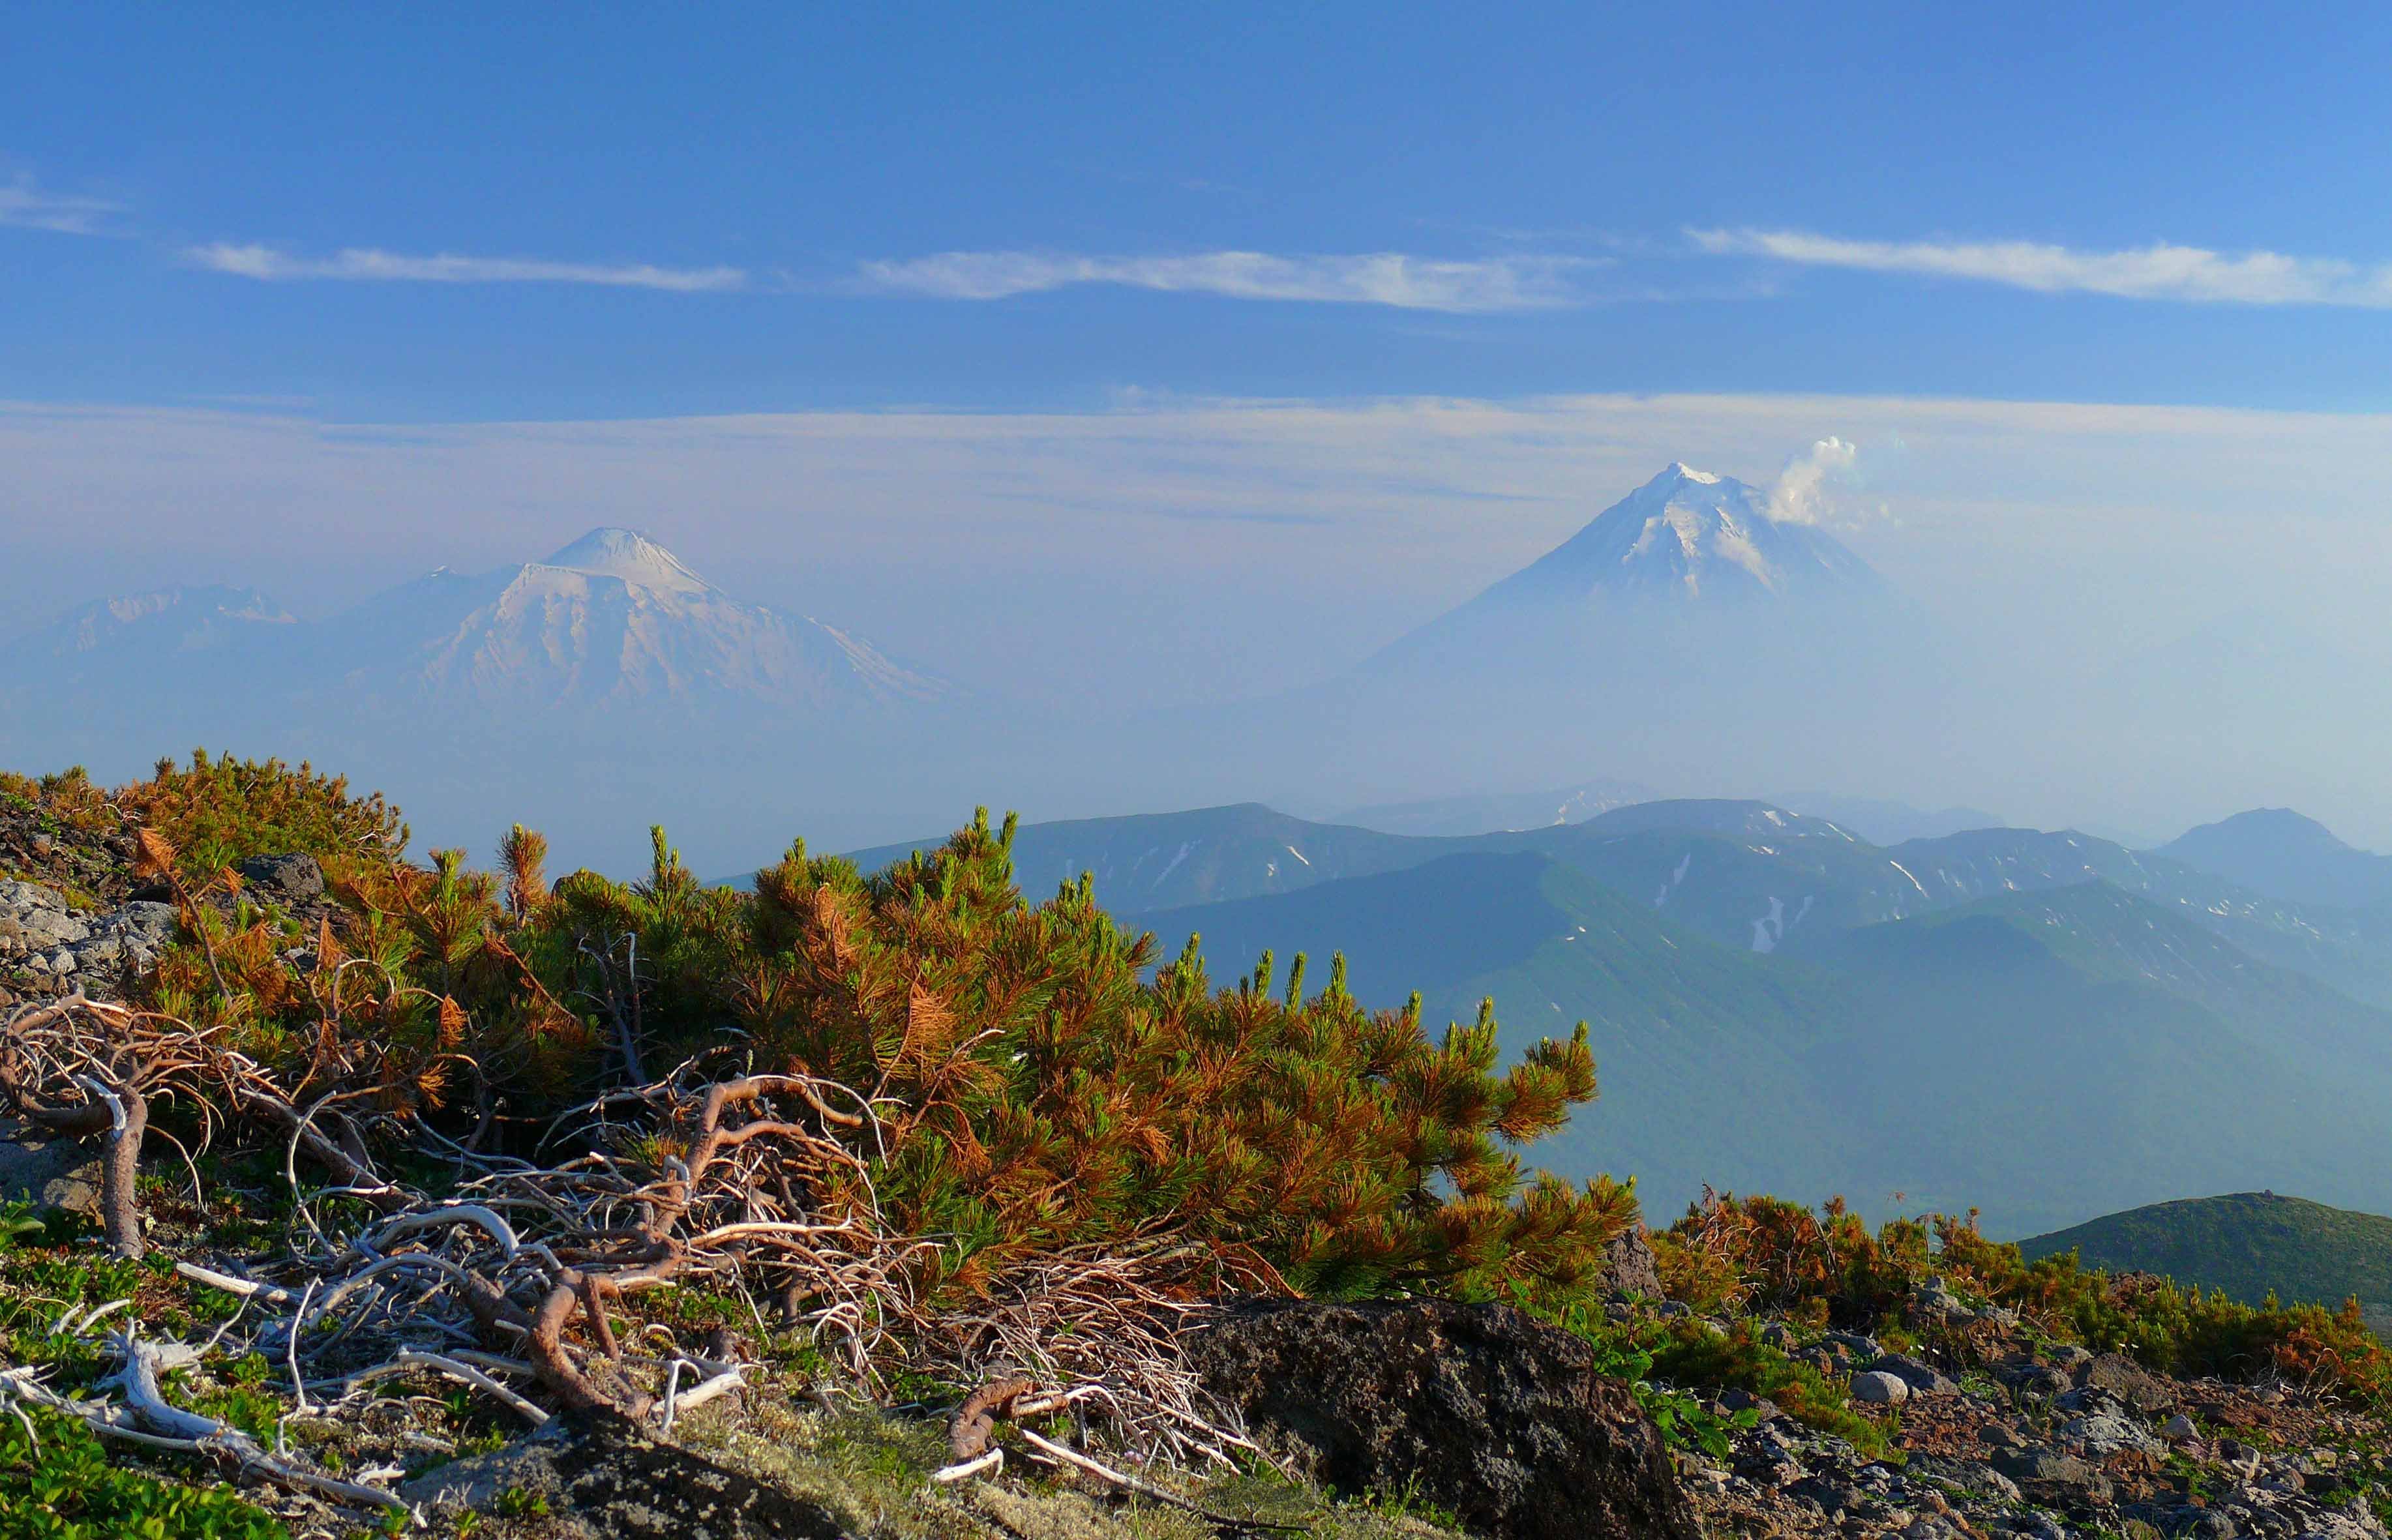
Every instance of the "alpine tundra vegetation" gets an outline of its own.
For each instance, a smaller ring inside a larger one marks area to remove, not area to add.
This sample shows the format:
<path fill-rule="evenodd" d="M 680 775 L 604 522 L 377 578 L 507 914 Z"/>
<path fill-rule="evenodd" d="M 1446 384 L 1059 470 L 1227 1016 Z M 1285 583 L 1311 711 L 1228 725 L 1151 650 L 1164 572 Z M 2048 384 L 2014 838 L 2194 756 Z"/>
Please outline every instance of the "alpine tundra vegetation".
<path fill-rule="evenodd" d="M 1085 876 L 1034 902 L 1013 881 L 1018 826 L 978 816 L 943 843 L 870 870 L 796 846 L 744 889 L 700 883 L 656 830 L 643 880 L 547 873 L 541 836 L 517 824 L 481 870 L 453 848 L 411 860 L 398 809 L 310 769 L 198 753 L 112 790 L 77 771 L 0 783 L 0 988 L 7 990 L 0 1091 L 18 1121 L 0 1288 L 10 1423 L 0 1515 L 25 1534 L 864 1534 L 2051 1533 L 2077 1524 L 2188 1533 L 2380 1534 L 2392 1361 L 2350 1305 L 2253 1303 L 1988 1241 L 1970 1214 L 1889 1218 L 1712 1193 L 1653 1228 L 1630 1181 L 1561 1179 L 1525 1163 L 1597 1090 L 1585 1027 L 1504 1055 L 1494 1013 L 1433 1031 L 1420 1003 L 1367 1010 L 1344 963 L 1262 952 L 1232 981 L 1099 909 Z"/>

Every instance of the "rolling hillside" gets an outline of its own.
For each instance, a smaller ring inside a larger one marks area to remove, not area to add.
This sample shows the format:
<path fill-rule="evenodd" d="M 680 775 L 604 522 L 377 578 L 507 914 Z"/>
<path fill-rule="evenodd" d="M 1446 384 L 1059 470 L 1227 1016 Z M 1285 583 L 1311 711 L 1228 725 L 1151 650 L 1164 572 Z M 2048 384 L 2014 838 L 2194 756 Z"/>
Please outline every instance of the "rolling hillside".
<path fill-rule="evenodd" d="M 2150 1270 L 2256 1304 L 2272 1291 L 2284 1301 L 2334 1305 L 2357 1297 L 2380 1332 L 2392 1325 L 2392 1219 L 2268 1192 L 2243 1192 L 2211 1197 L 2169 1201 L 2112 1215 L 2020 1243 L 2029 1261 L 2074 1249 L 2087 1267 Z"/>

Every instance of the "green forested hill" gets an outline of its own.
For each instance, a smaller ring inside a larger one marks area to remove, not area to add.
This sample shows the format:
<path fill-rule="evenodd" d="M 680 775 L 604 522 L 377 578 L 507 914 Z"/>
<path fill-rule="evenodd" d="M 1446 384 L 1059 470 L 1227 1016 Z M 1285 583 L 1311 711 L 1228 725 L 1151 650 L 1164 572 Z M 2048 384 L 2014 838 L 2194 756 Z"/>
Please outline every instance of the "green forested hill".
<path fill-rule="evenodd" d="M 2020 1243 L 2029 1260 L 2074 1249 L 2088 1267 L 2149 1270 L 2256 1303 L 2272 1290 L 2285 1301 L 2337 1305 L 2346 1298 L 2359 1298 L 2373 1321 L 2392 1325 L 2392 1219 L 2268 1192 L 2243 1192 L 2216 1197 L 2169 1201 L 2111 1215 Z"/>

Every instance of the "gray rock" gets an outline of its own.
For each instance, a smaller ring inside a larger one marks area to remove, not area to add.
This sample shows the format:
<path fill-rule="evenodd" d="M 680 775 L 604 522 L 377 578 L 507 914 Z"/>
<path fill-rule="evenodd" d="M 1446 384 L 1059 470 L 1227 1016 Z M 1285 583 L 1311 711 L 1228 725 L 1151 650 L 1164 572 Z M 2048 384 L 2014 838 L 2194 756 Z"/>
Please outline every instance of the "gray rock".
<path fill-rule="evenodd" d="M 2110 1482 L 2094 1467 L 2080 1457 L 2045 1446 L 1996 1452 L 1991 1462 L 1994 1468 L 2015 1482 L 2026 1498 L 2047 1504 L 2108 1503 L 2113 1492 Z"/>
<path fill-rule="evenodd" d="M 2076 1385 L 2107 1391 L 2138 1412 L 2149 1416 L 2173 1408 L 2177 1396 L 2167 1383 L 2119 1353 L 2104 1352 L 2074 1365 L 2073 1371 Z"/>
<path fill-rule="evenodd" d="M 2067 1373 L 2057 1365 L 2022 1358 L 2006 1365 L 1996 1371 L 1996 1376 L 2003 1383 L 2022 1393 L 2052 1398 L 2072 1390 L 2073 1381 Z"/>
<path fill-rule="evenodd" d="M 497 1451 L 452 1462 L 400 1486 L 401 1497 L 449 1512 L 466 1508 L 485 1512 L 510 1490 L 544 1498 L 552 1519 L 540 1533 L 576 1540 L 838 1540 L 851 1532 L 828 1509 L 664 1443 L 618 1416 L 557 1417 L 536 1433 Z"/>
<path fill-rule="evenodd" d="M 1870 1365 L 1873 1370 L 1892 1374 L 1903 1380 L 1914 1394 L 1954 1394 L 1960 1389 L 1956 1383 L 1931 1365 L 1916 1357 L 1901 1354 L 1887 1354 Z"/>
<path fill-rule="evenodd" d="M 1632 1224 L 1606 1247 L 1606 1282 L 1613 1294 L 1654 1300 L 1661 1299 L 1663 1291 L 1658 1270 L 1658 1262 L 1641 1224 Z"/>
<path fill-rule="evenodd" d="M 1855 1374 L 1851 1380 L 1850 1392 L 1853 1401 L 1868 1404 L 1898 1405 L 1907 1400 L 1911 1392 L 1909 1385 L 1897 1375 L 1880 1370 L 1870 1370 Z"/>
<path fill-rule="evenodd" d="M 2164 1452 L 2161 1443 L 2121 1413 L 2099 1412 L 2071 1419 L 2059 1430 L 2059 1437 L 2069 1444 L 2082 1448 L 2087 1456 L 2102 1461 L 2116 1454 L 2134 1452 L 2157 1454 Z"/>
<path fill-rule="evenodd" d="M 244 883 L 262 897 L 287 902 L 301 901 L 321 896 L 326 888 L 321 868 L 314 857 L 298 853 L 253 857 L 240 863 L 240 872 Z"/>
<path fill-rule="evenodd" d="M 1506 1306 L 1469 1307 L 1434 1300 L 1340 1304 L 1272 1299 L 1232 1301 L 1180 1339 L 1190 1366 L 1207 1390 L 1286 1449 L 1299 1468 L 1349 1491 L 1409 1490 L 1457 1515 L 1470 1531 L 1502 1540 L 1573 1540 L 1592 1534 L 1695 1540 L 1696 1522 L 1658 1432 L 1626 1386 L 1595 1374 L 1590 1346 Z"/>
<path fill-rule="evenodd" d="M 101 1177 L 98 1145 L 69 1138 L 53 1138 L 14 1123 L 0 1123 L 0 1199 L 30 1202 L 96 1215 L 98 1210 Z"/>
<path fill-rule="evenodd" d="M 1974 1310 L 1940 1278 L 1930 1278 L 1914 1289 L 1907 1303 L 1906 1313 L 1912 1320 L 1929 1323 L 1966 1320 L 1973 1317 Z"/>
<path fill-rule="evenodd" d="M 136 899 L 98 916 L 94 922 L 94 930 L 133 945 L 154 951 L 172 941 L 177 930 L 177 914 L 172 904 Z"/>
<path fill-rule="evenodd" d="M 1983 1461 L 1953 1459 L 1920 1454 L 1913 1456 L 1906 1469 L 1913 1478 L 1954 1498 L 1986 1496 L 2010 1502 L 2018 1501 L 2020 1495 L 2014 1482 Z"/>
<path fill-rule="evenodd" d="M 46 947 L 49 944 L 72 945 L 85 940 L 90 935 L 89 925 L 61 910 L 36 909 L 26 912 L 20 919 L 20 925 L 30 943 Z"/>

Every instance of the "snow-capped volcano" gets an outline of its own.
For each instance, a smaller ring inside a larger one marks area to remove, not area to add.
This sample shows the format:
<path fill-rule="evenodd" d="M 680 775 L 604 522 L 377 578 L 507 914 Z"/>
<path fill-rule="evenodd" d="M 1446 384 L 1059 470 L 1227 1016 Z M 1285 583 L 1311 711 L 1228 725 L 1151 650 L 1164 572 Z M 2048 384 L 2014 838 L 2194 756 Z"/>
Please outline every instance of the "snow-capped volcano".
<path fill-rule="evenodd" d="M 84 693 L 141 699 L 166 669 L 220 675 L 259 703 L 280 692 L 309 702 L 308 710 L 425 708 L 451 714 L 495 707 L 512 723 L 526 711 L 552 708 L 764 706 L 782 718 L 936 699 L 946 692 L 940 681 L 905 668 L 839 628 L 731 598 L 641 532 L 601 527 L 540 560 L 470 576 L 441 568 L 323 621 L 298 621 L 254 589 L 197 587 L 94 602 L 0 653 L 19 671 Z"/>
<path fill-rule="evenodd" d="M 596 528 L 548 557 L 540 565 L 619 578 L 630 584 L 664 591 L 696 591 L 712 587 L 642 531 L 610 527 Z"/>
<path fill-rule="evenodd" d="M 398 683 L 410 693 L 512 705 L 696 704 L 722 696 L 812 708 L 937 697 L 939 682 L 905 669 L 836 627 L 732 599 L 640 531 L 600 527 L 544 559 L 471 578 L 440 572 L 373 602 L 358 617 L 370 630 L 415 632 L 390 636 L 381 654 L 401 664 Z"/>
<path fill-rule="evenodd" d="M 1547 602 L 1602 594 L 1727 600 L 1880 586 L 1875 574 L 1839 541 L 1814 525 L 1772 518 L 1766 495 L 1743 482 L 1675 464 L 1600 514 L 1569 540 L 1483 594 L 1475 603 Z"/>
<path fill-rule="evenodd" d="M 1813 524 L 1771 517 L 1767 495 L 1744 482 L 1674 463 L 1544 556 L 1387 648 L 1369 667 L 1382 673 L 1424 665 L 1449 671 L 1569 669 L 1597 661 L 1609 667 L 1664 638 L 1677 653 L 1710 642 L 1742 647 L 1776 644 L 1770 632 L 1833 628 L 1892 600 L 1891 590 L 1869 567 L 1831 536 Z"/>

